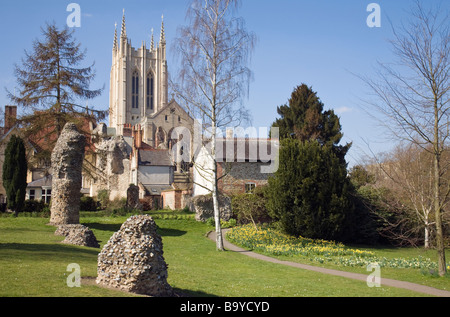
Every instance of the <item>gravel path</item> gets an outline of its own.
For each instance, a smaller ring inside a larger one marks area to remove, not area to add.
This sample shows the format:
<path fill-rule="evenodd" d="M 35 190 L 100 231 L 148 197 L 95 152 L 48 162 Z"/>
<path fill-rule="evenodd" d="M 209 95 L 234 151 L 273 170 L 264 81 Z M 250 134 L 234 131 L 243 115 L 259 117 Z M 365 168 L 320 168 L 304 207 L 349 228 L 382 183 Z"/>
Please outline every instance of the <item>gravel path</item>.
<path fill-rule="evenodd" d="M 238 252 L 256 259 L 289 266 L 312 271 L 338 276 L 359 280 L 366 282 L 368 275 L 348 272 L 318 267 L 309 265 L 286 261 L 282 261 L 277 259 L 246 250 L 229 243 L 225 238 L 226 230 L 223 230 L 224 240 L 224 246 L 226 250 Z M 407 282 L 384 278 L 381 278 L 381 285 L 402 288 L 434 296 L 443 297 L 450 297 L 450 292 L 418 284 Z M 211 240 L 215 241 L 216 231 L 212 231 L 207 235 Z"/>

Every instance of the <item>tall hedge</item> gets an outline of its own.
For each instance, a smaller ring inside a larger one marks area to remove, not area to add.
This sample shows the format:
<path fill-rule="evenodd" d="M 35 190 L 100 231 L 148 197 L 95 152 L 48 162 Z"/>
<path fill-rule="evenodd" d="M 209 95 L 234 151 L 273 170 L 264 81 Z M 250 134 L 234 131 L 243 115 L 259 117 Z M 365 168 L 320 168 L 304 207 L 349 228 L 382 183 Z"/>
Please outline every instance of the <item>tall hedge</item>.
<path fill-rule="evenodd" d="M 316 239 L 339 240 L 345 240 L 348 233 L 349 223 L 353 217 L 354 207 L 350 197 L 351 185 L 347 177 L 347 168 L 334 153 L 331 147 L 322 146 L 316 141 L 308 141 L 302 142 L 295 139 L 286 139 L 281 142 L 279 157 L 279 168 L 273 177 L 269 179 L 269 186 L 267 190 L 267 206 L 270 216 L 278 221 L 284 231 L 289 234 Z"/>
<path fill-rule="evenodd" d="M 16 215 L 21 211 L 24 205 L 27 185 L 27 167 L 26 152 L 23 140 L 19 137 L 15 135 L 12 135 L 10 141 L 9 141 L 5 150 L 5 160 L 3 164 L 3 184 L 6 191 L 7 199 L 7 208 L 14 211 Z"/>

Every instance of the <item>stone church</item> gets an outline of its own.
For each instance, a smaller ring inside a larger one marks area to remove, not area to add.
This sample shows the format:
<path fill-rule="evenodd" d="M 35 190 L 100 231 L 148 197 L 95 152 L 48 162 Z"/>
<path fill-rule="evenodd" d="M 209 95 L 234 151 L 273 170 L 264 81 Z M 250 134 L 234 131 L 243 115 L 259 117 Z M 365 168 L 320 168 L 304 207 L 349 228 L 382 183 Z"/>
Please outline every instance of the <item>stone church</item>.
<path fill-rule="evenodd" d="M 94 197 L 99 190 L 105 189 L 109 191 L 112 199 L 123 196 L 129 183 L 140 187 L 140 198 L 149 200 L 149 203 L 155 207 L 183 208 L 181 196 L 189 196 L 192 185 L 189 176 L 189 168 L 187 164 L 176 163 L 173 154 L 182 149 L 176 149 L 178 139 L 172 139 L 172 131 L 177 127 L 184 127 L 192 131 L 194 120 L 174 99 L 168 100 L 168 68 L 166 56 L 166 46 L 164 20 L 162 20 L 159 43 L 155 44 L 153 33 L 149 48 L 144 41 L 140 48 L 133 47 L 127 35 L 125 12 L 123 13 L 120 38 L 115 30 L 112 54 L 112 64 L 110 76 L 110 103 L 109 126 L 99 125 L 94 132 L 101 135 L 96 144 L 98 154 L 93 163 L 106 175 L 99 175 L 85 185 L 90 187 L 89 193 Z"/>
<path fill-rule="evenodd" d="M 189 128 L 193 125 L 193 119 L 175 101 L 168 98 L 168 68 L 166 56 L 166 44 L 164 26 L 164 21 L 162 21 L 159 45 L 155 45 L 153 33 L 149 49 L 144 41 L 138 49 L 132 47 L 131 40 L 127 37 L 125 15 L 123 15 L 120 39 L 117 35 L 117 27 L 114 37 L 112 56 L 112 65 L 110 77 L 110 106 L 109 127 L 115 129 L 117 135 L 125 135 L 127 128 L 140 126 L 142 130 L 142 141 L 154 148 L 169 148 L 170 131 L 177 126 L 185 126 Z"/>
<path fill-rule="evenodd" d="M 139 48 L 134 48 L 127 34 L 125 15 L 124 11 L 120 37 L 116 26 L 113 43 L 110 82 L 109 123 L 91 124 L 89 128 L 92 132 L 89 144 L 93 146 L 93 151 L 86 155 L 87 164 L 83 175 L 82 194 L 94 197 L 101 191 L 108 191 L 110 200 L 125 198 L 131 184 L 139 187 L 139 198 L 151 208 L 183 209 L 191 197 L 208 193 L 205 189 L 210 181 L 196 173 L 195 164 L 177 160 L 177 155 L 187 152 L 172 131 L 178 127 L 187 128 L 191 133 L 191 148 L 189 153 L 194 154 L 193 143 L 194 120 L 173 98 L 169 99 L 168 84 L 168 68 L 166 56 L 166 44 L 164 23 L 162 19 L 159 43 L 155 43 L 152 29 L 151 43 L 148 47 L 144 41 Z M 233 169 L 225 168 L 224 163 L 219 164 L 219 173 L 224 177 L 218 184 L 221 191 L 228 194 L 234 194 L 249 191 L 256 186 L 261 186 L 267 183 L 268 174 L 260 175 L 259 168 L 267 163 L 259 158 L 251 158 L 248 149 L 238 156 L 239 162 L 233 163 Z M 52 180 L 51 174 L 42 173 L 40 168 L 29 172 L 28 185 L 26 199 L 41 199 L 49 202 L 51 198 Z M 5 129 L 0 129 L 0 148 L 5 146 L 10 135 L 16 131 L 14 126 L 5 125 Z M 8 105 L 5 109 L 5 123 L 10 122 L 9 118 L 15 117 L 17 107 Z M 212 157 L 205 155 L 203 150 L 198 151 L 199 155 L 195 159 L 209 165 Z M 0 183 L 0 202 L 6 198 L 3 187 Z M 228 175 L 222 175 L 226 169 Z M 233 137 L 235 145 L 238 140 Z"/>

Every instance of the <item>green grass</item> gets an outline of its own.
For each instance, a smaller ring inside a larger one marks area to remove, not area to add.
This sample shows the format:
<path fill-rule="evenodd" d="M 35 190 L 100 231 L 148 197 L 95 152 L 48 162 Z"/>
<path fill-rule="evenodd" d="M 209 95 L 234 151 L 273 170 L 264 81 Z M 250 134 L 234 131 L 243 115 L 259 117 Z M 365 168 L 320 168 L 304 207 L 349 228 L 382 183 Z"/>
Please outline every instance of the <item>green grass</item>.
<path fill-rule="evenodd" d="M 165 259 L 169 267 L 168 283 L 180 292 L 193 296 L 252 297 L 352 296 L 358 297 L 371 296 L 424 296 L 420 294 L 401 289 L 384 287 L 370 288 L 363 282 L 294 268 L 253 259 L 238 253 L 216 251 L 214 242 L 210 241 L 205 235 L 211 228 L 188 217 L 164 217 L 159 213 L 155 218 L 163 239 Z M 53 297 L 107 297 L 132 296 L 126 293 L 99 287 L 91 282 L 97 275 L 97 256 L 100 250 L 61 244 L 63 238 L 54 235 L 55 228 L 47 225 L 49 219 L 41 218 L 4 218 L 0 219 L 0 296 Z M 127 217 L 96 217 L 81 217 L 81 222 L 91 228 L 103 247 L 114 232 L 118 230 Z M 83 281 L 90 279 L 91 283 L 83 283 L 81 288 L 69 288 L 66 283 L 68 275 L 67 266 L 72 263 L 80 264 Z"/>
<path fill-rule="evenodd" d="M 450 290 L 450 273 L 440 279 L 437 273 L 437 256 L 436 251 L 432 249 L 426 250 L 422 248 L 397 248 L 393 247 L 371 248 L 364 248 L 360 246 L 346 246 L 342 244 L 328 241 L 292 237 L 279 233 L 273 229 L 267 228 L 257 230 L 252 225 L 236 227 L 227 234 L 227 238 L 234 243 L 247 249 L 283 260 L 318 266 L 345 271 L 358 273 L 367 274 L 367 265 L 371 263 L 380 263 L 382 277 L 412 282 L 446 290 Z M 450 253 L 447 249 L 447 259 L 449 259 Z"/>

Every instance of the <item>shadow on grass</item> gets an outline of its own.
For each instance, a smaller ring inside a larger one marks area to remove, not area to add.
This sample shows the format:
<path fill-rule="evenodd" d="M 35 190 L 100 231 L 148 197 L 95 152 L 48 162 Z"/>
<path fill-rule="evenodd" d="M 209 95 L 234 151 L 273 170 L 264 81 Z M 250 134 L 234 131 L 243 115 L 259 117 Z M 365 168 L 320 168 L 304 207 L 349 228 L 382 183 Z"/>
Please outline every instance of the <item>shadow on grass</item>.
<path fill-rule="evenodd" d="M 178 288 L 174 287 L 174 291 L 177 295 L 179 297 L 188 297 L 186 298 L 192 297 L 190 298 L 199 297 L 219 297 L 219 296 L 212 294 L 207 293 L 200 291 L 193 291 L 191 290 Z"/>
<path fill-rule="evenodd" d="M 83 257 L 90 258 L 93 256 L 97 256 L 100 250 L 101 249 L 94 248 L 78 247 L 70 245 L 60 243 L 48 244 L 37 244 L 15 243 L 0 243 L 0 251 L 8 252 L 9 251 L 22 251 L 29 252 L 29 255 L 35 257 L 48 257 L 64 259 L 75 256 L 78 258 Z M 26 254 L 21 254 L 21 256 L 26 257 Z"/>
<path fill-rule="evenodd" d="M 119 231 L 122 224 L 113 224 L 91 223 L 86 223 L 84 225 L 91 229 L 93 229 L 103 231 L 115 232 Z M 187 231 L 180 230 L 168 228 L 161 228 L 159 226 L 157 232 L 162 236 L 181 236 L 187 233 Z"/>
<path fill-rule="evenodd" d="M 188 232 L 186 231 L 181 230 L 166 228 L 158 228 L 157 232 L 162 236 L 171 236 L 175 237 L 184 235 Z"/>
<path fill-rule="evenodd" d="M 174 295 L 173 297 L 158 297 L 154 299 L 161 301 L 165 299 L 182 298 L 186 298 L 209 297 L 219 297 L 219 296 L 211 294 L 206 293 L 201 291 L 195 291 L 173 287 Z M 131 296 L 144 297 L 148 297 L 145 295 L 130 292 L 114 287 L 96 283 L 97 276 L 88 276 L 86 277 L 82 277 L 81 281 L 83 285 L 90 286 L 95 286 L 112 290 L 121 293 L 127 294 Z"/>
<path fill-rule="evenodd" d="M 115 232 L 119 230 L 122 224 L 113 224 L 95 223 L 84 223 L 82 224 L 91 229 L 101 230 L 102 231 L 106 231 Z"/>

